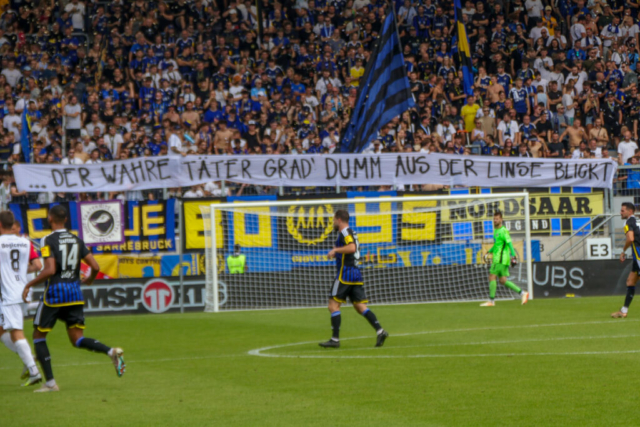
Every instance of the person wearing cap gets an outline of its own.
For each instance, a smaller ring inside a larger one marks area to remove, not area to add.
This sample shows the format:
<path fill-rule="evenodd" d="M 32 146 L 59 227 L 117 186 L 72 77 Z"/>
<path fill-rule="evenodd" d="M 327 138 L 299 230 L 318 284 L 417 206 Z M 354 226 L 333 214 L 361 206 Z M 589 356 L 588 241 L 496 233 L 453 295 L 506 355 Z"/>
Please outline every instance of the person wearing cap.
<path fill-rule="evenodd" d="M 229 255 L 226 260 L 227 262 L 227 267 L 230 274 L 244 274 L 246 270 L 247 266 L 246 256 L 241 253 L 241 247 L 239 244 L 235 244 L 233 254 Z"/>
<path fill-rule="evenodd" d="M 547 28 L 550 36 L 555 36 L 558 24 L 556 18 L 552 14 L 552 7 L 547 5 L 544 10 L 544 14 L 542 15 L 541 20 L 543 22 L 543 26 Z"/>

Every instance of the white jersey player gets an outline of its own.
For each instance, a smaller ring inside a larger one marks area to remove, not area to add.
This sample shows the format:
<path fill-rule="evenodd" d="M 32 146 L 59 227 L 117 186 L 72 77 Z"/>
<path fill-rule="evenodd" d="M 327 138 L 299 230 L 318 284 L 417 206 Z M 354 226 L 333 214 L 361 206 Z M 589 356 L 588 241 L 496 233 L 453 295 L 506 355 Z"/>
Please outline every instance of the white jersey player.
<path fill-rule="evenodd" d="M 14 216 L 10 211 L 2 211 L 0 215 L 0 316 L 1 323 L 0 332 L 0 338 L 7 347 L 18 354 L 28 371 L 29 378 L 25 385 L 32 385 L 41 382 L 42 378 L 35 363 L 30 347 L 24 335 L 23 328 L 24 321 L 22 305 L 22 294 L 28 281 L 27 273 L 40 270 L 41 264 L 37 253 L 29 240 L 13 234 Z"/>
<path fill-rule="evenodd" d="M 28 317 L 30 314 L 34 314 L 40 302 L 36 301 L 34 302 L 32 298 L 33 292 L 31 288 L 27 298 L 27 303 L 23 303 L 22 305 L 24 317 Z M 14 223 L 12 230 L 12 234 L 19 237 L 23 237 L 28 239 L 28 235 L 21 235 L 21 224 L 17 219 Z M 34 279 L 39 271 L 40 270 L 30 269 L 27 275 L 28 281 Z"/>

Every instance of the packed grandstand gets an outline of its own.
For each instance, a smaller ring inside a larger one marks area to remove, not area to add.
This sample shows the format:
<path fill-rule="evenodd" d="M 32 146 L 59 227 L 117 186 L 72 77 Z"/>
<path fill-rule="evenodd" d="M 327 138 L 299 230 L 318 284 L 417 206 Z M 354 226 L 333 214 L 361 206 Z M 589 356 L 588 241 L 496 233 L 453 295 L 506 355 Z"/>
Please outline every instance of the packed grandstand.
<path fill-rule="evenodd" d="M 13 182 L 12 164 L 23 162 L 77 165 L 148 156 L 322 154 L 340 152 L 341 138 L 357 101 L 358 88 L 388 9 L 386 1 L 303 0 L 276 2 L 178 0 L 169 2 L 4 0 L 0 22 L 0 112 L 3 122 L 0 149 L 5 175 L 0 192 L 3 204 L 120 197 L 135 200 L 167 198 L 166 191 L 135 191 L 120 195 L 103 193 L 79 194 L 30 193 L 18 191 Z M 639 108 L 637 73 L 639 33 L 637 3 L 614 0 L 558 0 L 468 1 L 460 8 L 468 35 L 473 77 L 473 96 L 464 91 L 457 46 L 453 1 L 394 2 L 404 59 L 416 106 L 385 125 L 364 152 L 410 152 L 583 159 L 612 158 L 623 164 L 636 164 Z M 271 193 L 274 188 L 214 182 L 169 193 L 188 197 Z M 24 153 L 25 124 L 32 151 Z"/>

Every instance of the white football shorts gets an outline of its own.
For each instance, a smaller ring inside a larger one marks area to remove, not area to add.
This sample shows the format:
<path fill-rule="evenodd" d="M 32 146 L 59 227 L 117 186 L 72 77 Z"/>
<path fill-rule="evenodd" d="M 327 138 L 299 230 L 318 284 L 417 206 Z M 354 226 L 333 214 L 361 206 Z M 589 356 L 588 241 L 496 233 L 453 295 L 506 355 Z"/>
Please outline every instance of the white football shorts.
<path fill-rule="evenodd" d="M 2 319 L 2 328 L 8 331 L 13 330 L 23 330 L 24 322 L 24 316 L 23 311 L 22 304 L 18 303 L 16 304 L 4 305 L 0 307 Z"/>

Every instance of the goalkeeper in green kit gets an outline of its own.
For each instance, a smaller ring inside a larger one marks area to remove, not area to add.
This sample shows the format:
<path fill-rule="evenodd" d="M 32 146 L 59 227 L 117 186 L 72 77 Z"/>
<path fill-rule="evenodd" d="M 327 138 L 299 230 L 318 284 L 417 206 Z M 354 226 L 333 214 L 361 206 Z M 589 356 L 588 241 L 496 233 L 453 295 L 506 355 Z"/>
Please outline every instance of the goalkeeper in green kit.
<path fill-rule="evenodd" d="M 508 281 L 509 274 L 509 266 L 514 266 L 518 263 L 509 232 L 503 225 L 502 212 L 496 211 L 493 218 L 494 226 L 494 245 L 485 256 L 485 262 L 488 263 L 490 259 L 492 260 L 489 277 L 489 286 L 490 300 L 480 305 L 484 307 L 491 307 L 495 306 L 495 300 L 497 285 L 496 279 L 503 285 L 520 295 L 522 304 L 526 304 L 529 297 L 529 293 L 520 289 L 517 285 L 512 282 Z M 491 258 L 489 254 L 493 254 Z"/>

